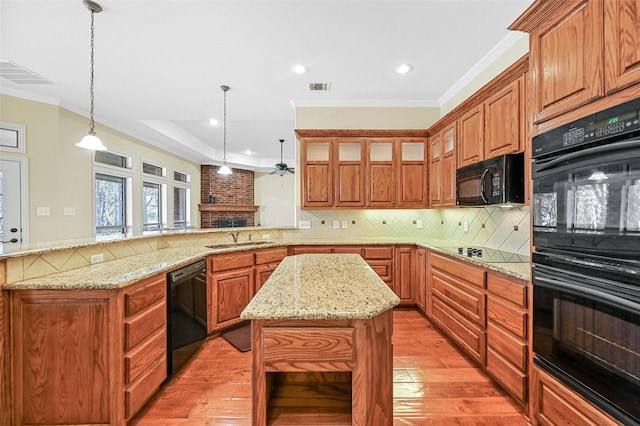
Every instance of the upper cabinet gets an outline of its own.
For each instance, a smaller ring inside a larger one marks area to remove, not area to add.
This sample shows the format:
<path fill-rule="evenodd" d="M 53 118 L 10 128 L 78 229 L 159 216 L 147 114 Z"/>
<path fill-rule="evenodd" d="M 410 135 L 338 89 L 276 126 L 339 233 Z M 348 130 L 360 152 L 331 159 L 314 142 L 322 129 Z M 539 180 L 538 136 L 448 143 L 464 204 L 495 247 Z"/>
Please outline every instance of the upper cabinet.
<path fill-rule="evenodd" d="M 420 133 L 426 135 L 426 131 L 399 131 L 397 136 L 391 131 L 369 131 L 370 136 L 349 136 L 354 131 L 344 130 L 298 130 L 301 158 L 301 208 L 306 209 L 335 208 L 391 208 L 428 207 L 428 168 L 427 155 L 428 149 L 426 137 L 405 136 L 406 133 Z M 326 135 L 333 132 L 333 136 Z"/>
<path fill-rule="evenodd" d="M 455 206 L 455 187 L 456 167 L 457 163 L 456 158 L 456 121 L 447 125 L 441 130 L 430 138 L 430 163 L 429 167 L 430 179 L 430 205 L 433 207 L 448 206 Z"/>
<path fill-rule="evenodd" d="M 509 29 L 530 32 L 530 50 L 533 124 L 540 123 L 587 104 L 599 98 L 640 82 L 640 0 L 579 0 L 568 2 L 556 2 L 537 0 Z"/>
<path fill-rule="evenodd" d="M 523 141 L 524 125 L 526 120 L 523 90 L 524 82 L 524 77 L 520 77 L 499 90 L 484 102 L 485 133 L 484 140 L 484 158 L 489 159 L 500 155 L 522 151 L 524 145 Z"/>
<path fill-rule="evenodd" d="M 459 120 L 460 124 L 460 129 L 458 149 L 458 167 L 462 167 L 482 161 L 484 158 L 484 105 L 481 104 L 474 107 L 462 115 Z"/>

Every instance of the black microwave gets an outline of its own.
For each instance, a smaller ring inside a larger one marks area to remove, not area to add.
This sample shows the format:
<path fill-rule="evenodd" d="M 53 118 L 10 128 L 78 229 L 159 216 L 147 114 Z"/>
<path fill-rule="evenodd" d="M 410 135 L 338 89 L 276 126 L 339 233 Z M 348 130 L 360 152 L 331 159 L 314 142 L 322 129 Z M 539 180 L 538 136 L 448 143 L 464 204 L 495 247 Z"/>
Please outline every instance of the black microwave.
<path fill-rule="evenodd" d="M 458 169 L 456 175 L 457 205 L 462 206 L 507 205 L 524 204 L 524 153 L 504 155 Z"/>

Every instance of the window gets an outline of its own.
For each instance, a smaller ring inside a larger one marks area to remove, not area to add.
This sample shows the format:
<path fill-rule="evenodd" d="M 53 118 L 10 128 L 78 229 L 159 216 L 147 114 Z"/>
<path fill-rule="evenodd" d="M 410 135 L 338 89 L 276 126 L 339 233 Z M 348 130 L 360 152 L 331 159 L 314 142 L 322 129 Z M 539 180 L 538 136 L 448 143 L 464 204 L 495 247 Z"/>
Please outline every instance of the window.
<path fill-rule="evenodd" d="M 126 233 L 127 226 L 126 219 L 126 178 L 99 173 L 95 174 L 95 204 L 96 236 L 111 236 L 122 235 Z"/>
<path fill-rule="evenodd" d="M 185 173 L 174 170 L 173 175 L 174 184 L 173 193 L 174 197 L 173 204 L 174 209 L 173 218 L 173 224 L 174 228 L 185 228 L 189 226 L 190 218 L 190 185 L 191 179 L 190 174 Z"/>
<path fill-rule="evenodd" d="M 25 126 L 23 125 L 4 122 L 0 122 L 0 151 L 19 153 L 26 153 L 26 149 Z"/>
<path fill-rule="evenodd" d="M 132 169 L 132 161 L 131 157 L 115 153 L 108 151 L 96 151 L 94 159 L 95 163 L 126 169 Z"/>
<path fill-rule="evenodd" d="M 158 165 L 147 162 L 143 162 L 142 169 L 143 174 L 159 177 L 166 177 L 166 168 Z"/>
<path fill-rule="evenodd" d="M 162 223 L 162 185 L 158 183 L 148 182 L 143 182 L 143 192 L 142 196 L 143 200 L 143 231 L 160 230 Z"/>

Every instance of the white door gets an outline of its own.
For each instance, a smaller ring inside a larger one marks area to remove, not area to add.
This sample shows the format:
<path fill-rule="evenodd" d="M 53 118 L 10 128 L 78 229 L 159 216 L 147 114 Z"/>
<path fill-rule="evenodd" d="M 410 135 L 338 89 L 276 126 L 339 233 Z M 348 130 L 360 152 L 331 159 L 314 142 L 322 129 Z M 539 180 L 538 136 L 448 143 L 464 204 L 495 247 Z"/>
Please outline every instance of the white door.
<path fill-rule="evenodd" d="M 0 160 L 0 242 L 6 245 L 13 244 L 20 244 L 22 241 L 22 226 L 21 219 L 22 215 L 21 208 L 22 204 L 21 195 L 21 189 L 23 185 L 21 181 L 21 163 L 18 161 L 6 160 Z"/>

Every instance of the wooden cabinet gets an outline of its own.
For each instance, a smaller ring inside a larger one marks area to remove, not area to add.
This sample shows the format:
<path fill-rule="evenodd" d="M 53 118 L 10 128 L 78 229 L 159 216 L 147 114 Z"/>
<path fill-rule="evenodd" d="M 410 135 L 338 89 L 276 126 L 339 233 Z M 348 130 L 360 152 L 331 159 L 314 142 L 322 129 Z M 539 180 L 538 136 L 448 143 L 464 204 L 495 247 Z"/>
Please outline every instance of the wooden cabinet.
<path fill-rule="evenodd" d="M 457 122 L 454 122 L 446 126 L 439 132 L 430 139 L 430 162 L 429 169 L 430 179 L 429 183 L 430 191 L 430 207 L 451 206 L 455 205 L 456 197 L 456 170 L 457 166 L 456 149 L 456 134 Z"/>
<path fill-rule="evenodd" d="M 428 256 L 428 280 L 430 292 L 429 309 L 432 320 L 453 340 L 479 363 L 485 366 L 486 352 L 486 299 L 485 295 L 486 273 L 484 269 L 431 251 Z"/>
<path fill-rule="evenodd" d="M 334 197 L 334 205 L 337 207 L 352 207 L 350 208 L 364 207 L 365 203 L 365 175 L 364 154 L 364 144 L 361 138 L 334 138 L 334 145 L 335 182 Z"/>
<path fill-rule="evenodd" d="M 526 118 L 525 114 L 524 91 L 524 77 L 521 77 L 502 88 L 484 102 L 485 125 L 484 144 L 484 158 L 489 159 L 500 155 L 524 151 L 524 138 Z"/>
<path fill-rule="evenodd" d="M 366 189 L 367 193 L 366 202 L 367 206 L 374 208 L 387 208 L 396 206 L 396 148 L 395 140 L 392 138 L 374 138 L 367 139 L 366 148 L 367 152 L 366 171 Z"/>
<path fill-rule="evenodd" d="M 426 297 L 426 286 L 427 250 L 421 246 L 416 249 L 416 303 L 419 309 L 426 313 L 426 304 L 427 306 Z"/>
<path fill-rule="evenodd" d="M 310 138 L 301 143 L 302 188 L 301 195 L 302 208 L 315 208 L 330 207 L 334 205 L 333 197 L 334 191 L 332 138 Z"/>
<path fill-rule="evenodd" d="M 529 319 L 527 307 L 527 283 L 523 281 L 494 272 L 489 272 L 487 278 L 487 370 L 521 403 L 527 402 L 528 377 L 528 327 Z"/>
<path fill-rule="evenodd" d="M 130 420 L 156 392 L 167 376 L 167 326 L 166 293 L 167 289 L 165 276 L 161 275 L 124 288 L 120 295 L 124 308 L 124 405 L 125 417 Z"/>
<path fill-rule="evenodd" d="M 279 264 L 287 255 L 288 251 L 287 247 L 279 247 L 277 248 L 261 250 L 255 253 L 255 293 L 257 293 Z"/>
<path fill-rule="evenodd" d="M 546 426 L 562 426 L 566 425 L 595 426 L 620 425 L 621 424 L 591 404 L 581 396 L 569 389 L 555 378 L 538 368 L 534 365 L 531 377 L 533 382 L 531 403 L 533 415 L 538 424 Z"/>
<path fill-rule="evenodd" d="M 458 167 L 462 167 L 482 161 L 484 158 L 484 105 L 480 104 L 468 111 L 459 118 L 460 128 L 458 144 Z"/>
<path fill-rule="evenodd" d="M 291 255 L 308 254 L 329 254 L 333 252 L 331 246 L 315 245 L 313 246 L 294 246 L 290 247 L 289 252 L 290 250 Z"/>
<path fill-rule="evenodd" d="M 373 136 L 347 136 L 355 132 L 346 130 L 335 130 L 332 137 L 300 137 L 300 144 L 302 176 L 301 192 L 301 205 L 302 209 L 343 208 L 357 209 L 368 208 L 402 208 L 425 207 L 429 206 L 428 180 L 427 141 L 426 137 L 395 137 L 391 131 L 368 131 L 373 135 L 388 135 L 383 137 Z M 297 130 L 298 135 L 324 133 L 321 131 L 309 131 Z M 418 134 L 427 132 L 405 131 L 397 131 L 406 134 Z"/>
<path fill-rule="evenodd" d="M 606 92 L 610 93 L 636 83 L 640 81 L 640 50 L 638 46 L 640 42 L 640 2 L 636 0 L 608 0 L 604 2 L 604 40 L 605 62 L 605 74 Z"/>
<path fill-rule="evenodd" d="M 426 154 L 427 150 L 427 140 L 424 138 L 404 138 L 397 141 L 399 155 L 398 174 L 397 179 L 398 185 L 397 189 L 398 207 L 428 207 L 428 171 Z"/>
<path fill-rule="evenodd" d="M 394 246 L 364 246 L 362 256 L 364 259 L 378 275 L 389 287 L 393 289 L 393 280 Z"/>
<path fill-rule="evenodd" d="M 393 289 L 396 294 L 401 300 L 401 305 L 415 305 L 416 301 L 416 250 L 415 246 L 396 246 L 395 251 L 394 274 Z"/>
<path fill-rule="evenodd" d="M 254 294 L 254 252 L 240 252 L 232 254 L 208 256 L 208 308 L 209 315 L 208 322 L 208 333 L 233 325 L 242 321 L 240 315 L 242 311 L 250 301 Z"/>

